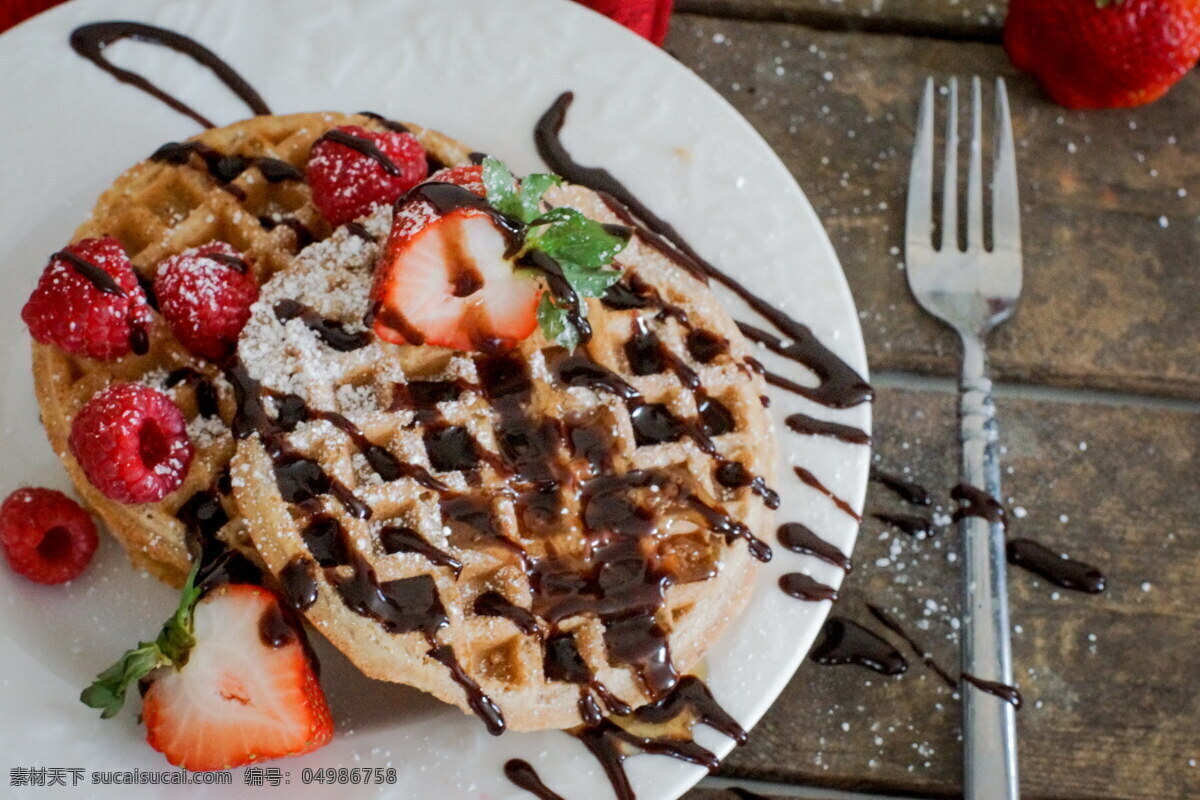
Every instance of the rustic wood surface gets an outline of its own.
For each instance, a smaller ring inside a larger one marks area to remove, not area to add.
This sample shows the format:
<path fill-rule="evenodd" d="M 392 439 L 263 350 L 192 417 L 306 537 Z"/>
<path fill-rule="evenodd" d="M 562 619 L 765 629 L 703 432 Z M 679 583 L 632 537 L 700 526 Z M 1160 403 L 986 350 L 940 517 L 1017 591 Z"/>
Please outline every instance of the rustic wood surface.
<path fill-rule="evenodd" d="M 876 404 L 877 464 L 892 471 L 906 470 L 938 496 L 938 534 L 919 541 L 868 518 L 836 613 L 870 624 L 866 601 L 889 609 L 949 669 L 956 667 L 959 581 L 955 537 L 943 513 L 958 470 L 953 382 L 959 359 L 953 336 L 917 309 L 907 292 L 902 265 L 904 199 L 917 98 L 925 76 L 1004 76 L 1012 99 L 1022 193 L 1026 283 L 1017 317 L 994 335 L 991 346 L 1005 453 L 1004 493 L 1013 535 L 1029 536 L 1106 569 L 1110 588 L 1096 597 L 1062 590 L 1017 569 L 1010 575 L 1017 679 L 1027 704 L 1019 714 L 1023 798 L 1031 800 L 1120 800 L 1200 797 L 1200 686 L 1194 667 L 1200 641 L 1200 495 L 1196 490 L 1200 459 L 1200 204 L 1200 74 L 1192 73 L 1157 104 L 1134 110 L 1074 113 L 1048 103 L 1031 79 L 1015 72 L 997 43 L 1005 3 L 873 0 L 681 0 L 666 47 L 734 104 L 784 159 L 822 218 L 853 288 L 880 397 Z M 958 699 L 913 657 L 908 674 L 890 679 L 859 668 L 804 665 L 745 746 L 727 758 L 720 774 L 767 796 L 807 796 L 801 786 L 933 797 L 961 797 Z M 880 486 L 871 485 L 866 510 L 912 511 Z M 733 800 L 729 791 L 703 785 L 686 800 Z M 795 788 L 765 792 L 766 781 Z"/>
<path fill-rule="evenodd" d="M 997 378 L 1079 388 L 1120 390 L 1180 397 L 1200 397 L 1200 270 L 1187 267 L 1200 249 L 1200 140 L 1192 133 L 1200 122 L 1200 73 L 1191 74 L 1158 103 L 1131 111 L 1071 112 L 1048 103 L 1030 79 L 1014 72 L 1000 46 L 888 35 L 821 32 L 798 25 L 676 16 L 666 47 L 734 104 L 784 159 L 820 215 L 838 251 L 860 309 L 872 369 L 955 375 L 958 367 L 954 336 L 910 301 L 901 268 L 904 204 L 917 98 L 926 76 L 1004 75 L 1008 82 L 1017 137 L 1025 260 L 1025 286 L 1016 318 L 997 332 L 989 347 Z"/>
<path fill-rule="evenodd" d="M 853 30 L 865 32 L 903 30 L 907 35 L 998 40 L 1007 6 L 1006 0 L 676 0 L 675 11 L 727 18 L 785 21 L 800 23 L 810 27 Z"/>

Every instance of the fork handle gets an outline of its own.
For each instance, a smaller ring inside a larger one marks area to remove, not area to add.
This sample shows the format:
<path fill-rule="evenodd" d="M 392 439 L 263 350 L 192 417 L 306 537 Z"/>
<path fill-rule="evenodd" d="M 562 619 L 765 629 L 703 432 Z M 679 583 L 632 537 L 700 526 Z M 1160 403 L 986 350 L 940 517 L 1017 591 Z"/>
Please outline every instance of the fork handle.
<path fill-rule="evenodd" d="M 1005 529 L 1003 521 L 992 521 L 976 516 L 964 516 L 959 523 L 965 569 L 962 671 L 978 678 L 1010 685 L 1013 681 L 1006 579 Z M 964 718 L 964 787 L 966 800 L 1015 800 L 1019 797 L 1015 709 L 1009 702 L 960 680 Z M 984 345 L 981 337 L 962 335 L 963 363 L 960 387 L 960 431 L 963 482 L 982 489 L 1000 502 L 1000 475 L 997 443 L 998 431 Z"/>

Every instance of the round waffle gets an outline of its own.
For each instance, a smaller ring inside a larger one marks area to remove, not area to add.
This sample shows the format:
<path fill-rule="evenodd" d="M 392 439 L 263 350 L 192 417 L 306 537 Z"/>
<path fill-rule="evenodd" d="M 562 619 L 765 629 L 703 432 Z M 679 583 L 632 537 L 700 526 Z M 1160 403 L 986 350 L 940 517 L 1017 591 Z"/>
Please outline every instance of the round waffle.
<path fill-rule="evenodd" d="M 263 561 L 311 623 L 370 677 L 409 684 L 482 716 L 494 731 L 564 728 L 656 698 L 699 659 L 748 598 L 767 524 L 776 453 L 760 376 L 747 366 L 747 344 L 706 284 L 686 272 L 638 234 L 618 259 L 627 274 L 602 300 L 588 300 L 592 340 L 571 355 L 535 334 L 506 356 L 484 356 L 431 347 L 396 346 L 374 338 L 342 343 L 338 331 L 362 329 L 374 261 L 390 227 L 390 209 L 380 209 L 357 231 L 342 229 L 304 250 L 289 268 L 267 283 L 239 342 L 240 366 L 233 371 L 239 403 L 231 486 L 247 532 Z M 546 194 L 552 205 L 569 205 L 602 222 L 622 222 L 592 191 L 564 186 Z"/>
<path fill-rule="evenodd" d="M 41 416 L 52 445 L 64 463 L 78 491 L 127 550 L 134 564 L 174 583 L 181 583 L 189 567 L 183 518 L 231 543 L 244 543 L 232 502 L 222 494 L 222 475 L 235 448 L 227 428 L 234 411 L 232 393 L 215 365 L 191 355 L 174 338 L 157 314 L 150 327 L 150 352 L 113 361 L 97 361 L 65 353 L 53 346 L 33 343 L 33 369 Z M 262 116 L 199 134 L 184 145 L 166 145 L 151 158 L 126 171 L 102 194 L 88 219 L 75 231 L 74 240 L 111 234 L 122 243 L 143 281 L 151 281 L 158 264 L 167 257 L 213 240 L 225 241 L 247 256 L 260 283 L 286 266 L 300 247 L 329 235 L 330 229 L 312 202 L 308 186 L 301 178 L 313 142 L 329 128 L 353 123 L 377 131 L 390 124 L 373 116 L 312 113 L 281 116 Z M 109 383 L 140 380 L 170 393 L 187 418 L 196 453 L 184 485 L 158 503 L 124 506 L 105 497 L 90 484 L 67 447 L 71 421 L 81 406 Z M 449 165 L 467 163 L 467 149 L 434 132 L 408 125 L 434 160 Z"/>

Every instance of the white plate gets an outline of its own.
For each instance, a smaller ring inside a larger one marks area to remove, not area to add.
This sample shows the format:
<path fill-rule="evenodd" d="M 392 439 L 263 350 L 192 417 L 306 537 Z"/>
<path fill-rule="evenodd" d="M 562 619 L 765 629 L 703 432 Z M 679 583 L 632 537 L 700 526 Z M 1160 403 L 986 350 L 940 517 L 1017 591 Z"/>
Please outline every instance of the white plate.
<path fill-rule="evenodd" d="M 841 268 L 816 216 L 786 169 L 755 131 L 707 85 L 664 53 L 615 24 L 565 0 L 259 0 L 75 0 L 0 36 L 0 260 L 9 286 L 0 298 L 1 420 L 5 463 L 0 493 L 27 484 L 69 487 L 38 423 L 20 309 L 50 253 L 63 245 L 97 196 L 115 176 L 163 143 L 197 133 L 195 123 L 135 89 L 118 83 L 70 50 L 66 37 L 78 24 L 109 19 L 139 20 L 184 32 L 210 47 L 246 76 L 276 112 L 368 109 L 433 127 L 506 160 L 520 173 L 542 169 L 530 136 L 533 123 L 563 89 L 576 91 L 563 139 L 580 162 L 607 166 L 715 262 L 810 325 L 823 341 L 865 375 L 865 358 L 855 310 Z M 92 771 L 167 768 L 161 756 L 145 745 L 134 707 L 105 723 L 76 700 L 80 689 L 125 648 L 151 635 L 174 606 L 175 593 L 129 567 L 118 547 L 105 539 L 94 565 L 72 586 L 39 588 L 0 567 L 0 782 L 20 767 L 81 767 L 88 782 Z M 512 756 L 530 760 L 550 786 L 571 800 L 610 797 L 606 779 L 580 743 L 561 733 L 488 735 L 478 721 L 409 689 L 369 682 L 326 647 L 324 682 L 338 722 L 333 744 L 306 758 L 274 762 L 289 774 L 290 787 L 244 788 L 242 770 L 233 771 L 233 787 L 86 786 L 28 791 L 40 797 L 203 798 L 295 796 L 305 767 L 396 767 L 399 782 L 390 787 L 304 786 L 303 798 L 367 796 L 488 800 L 531 797 L 507 783 L 501 767 Z M 796 602 L 776 588 L 778 575 L 799 569 L 837 586 L 841 571 L 776 547 L 747 612 L 711 651 L 708 681 L 720 702 L 747 728 L 759 719 L 786 683 L 814 640 L 830 605 Z M 795 410 L 868 428 L 869 406 L 833 413 L 791 395 L 771 393 L 785 461 L 804 464 L 837 493 L 861 508 L 868 466 L 868 449 L 786 432 L 781 417 Z M 124 41 L 107 50 L 115 62 L 151 77 L 220 125 L 245 116 L 247 109 L 206 72 L 165 49 Z M 822 496 L 800 484 L 782 463 L 778 486 L 784 501 L 777 520 L 801 520 L 848 553 L 857 527 Z M 640 799 L 675 798 L 702 776 L 702 769 L 662 757 L 638 756 L 626 762 Z M 724 755 L 732 743 L 703 728 L 697 740 Z M 774 368 L 805 381 L 797 365 L 774 361 Z M 737 317 L 754 319 L 739 302 L 730 301 Z"/>

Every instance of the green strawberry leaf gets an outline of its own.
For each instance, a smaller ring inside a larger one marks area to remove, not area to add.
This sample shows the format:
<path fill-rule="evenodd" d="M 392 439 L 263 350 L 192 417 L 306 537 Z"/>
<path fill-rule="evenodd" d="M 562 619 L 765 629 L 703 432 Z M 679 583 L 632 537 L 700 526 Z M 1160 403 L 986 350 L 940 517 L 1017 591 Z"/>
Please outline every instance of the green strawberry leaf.
<path fill-rule="evenodd" d="M 630 232 L 626 229 L 605 225 L 587 217 L 577 210 L 569 207 L 558 207 L 534 220 L 529 224 L 541 228 L 530 235 L 530 245 L 538 248 L 557 260 L 569 262 L 585 267 L 599 267 L 608 264 L 628 244 Z"/>
<path fill-rule="evenodd" d="M 542 295 L 537 310 L 537 317 L 540 328 L 547 339 L 556 343 L 572 353 L 579 344 L 580 338 L 579 332 L 569 319 L 566 310 L 558 305 L 548 292 Z"/>
<path fill-rule="evenodd" d="M 195 584 L 200 565 L 197 558 L 183 588 L 179 605 L 173 615 L 165 624 L 154 642 L 139 642 L 137 648 L 128 651 L 115 663 L 97 676 L 95 681 L 81 692 L 80 699 L 85 705 L 102 710 L 101 718 L 111 718 L 122 708 L 128 687 L 146 676 L 159 666 L 170 665 L 180 668 L 185 665 L 194 642 L 193 629 L 194 608 L 203 591 Z"/>
<path fill-rule="evenodd" d="M 122 708 L 127 688 L 167 661 L 155 642 L 141 642 L 137 648 L 126 652 L 118 661 L 98 676 L 94 682 L 81 693 L 80 698 L 85 705 L 93 708 L 102 709 L 101 718 L 111 718 Z"/>

